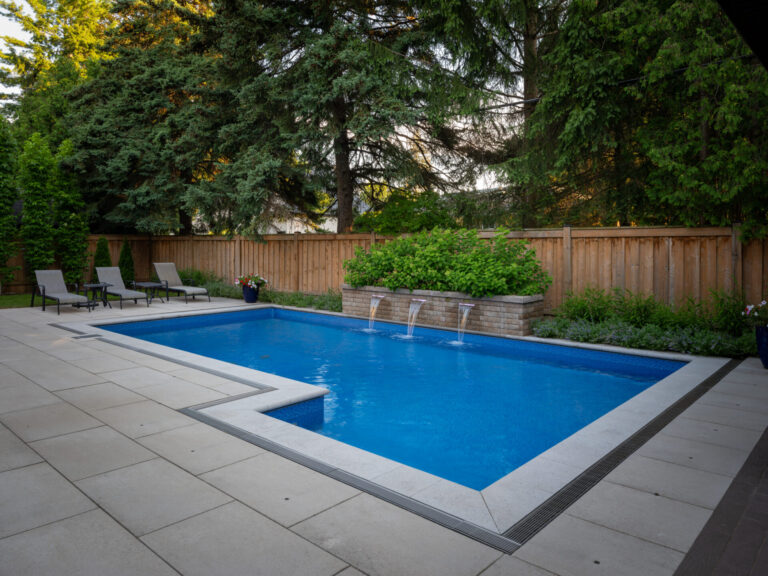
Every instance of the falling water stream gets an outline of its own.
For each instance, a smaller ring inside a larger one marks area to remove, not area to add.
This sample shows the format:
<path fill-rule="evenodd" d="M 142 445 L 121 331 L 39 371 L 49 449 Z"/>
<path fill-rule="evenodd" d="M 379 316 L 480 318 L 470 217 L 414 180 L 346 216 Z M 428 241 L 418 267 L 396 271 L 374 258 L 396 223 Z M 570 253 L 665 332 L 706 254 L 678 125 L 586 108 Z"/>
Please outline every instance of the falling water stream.
<path fill-rule="evenodd" d="M 412 299 L 409 308 L 407 333 L 408 337 L 412 337 L 417 316 L 421 307 L 425 301 L 424 299 Z"/>
<path fill-rule="evenodd" d="M 463 342 L 464 334 L 469 314 L 474 306 L 474 304 L 468 303 L 459 303 L 458 306 L 459 310 L 458 321 L 458 330 L 457 337 L 459 343 Z"/>
<path fill-rule="evenodd" d="M 373 329 L 376 315 L 379 304 L 384 297 L 385 299 L 385 295 L 372 295 L 370 304 L 368 330 L 372 331 Z"/>

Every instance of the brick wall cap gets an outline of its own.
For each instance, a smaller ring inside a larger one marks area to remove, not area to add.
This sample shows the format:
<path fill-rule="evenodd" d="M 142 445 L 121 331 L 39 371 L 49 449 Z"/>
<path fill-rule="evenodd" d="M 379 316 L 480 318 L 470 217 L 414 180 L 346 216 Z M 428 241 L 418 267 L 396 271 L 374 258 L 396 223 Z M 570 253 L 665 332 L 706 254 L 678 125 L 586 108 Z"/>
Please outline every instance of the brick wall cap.
<path fill-rule="evenodd" d="M 386 287 L 365 286 L 357 288 L 344 284 L 341 290 L 377 293 L 388 295 L 397 295 L 418 297 L 419 296 L 425 296 L 451 298 L 465 300 L 475 300 L 493 302 L 501 302 L 525 304 L 534 302 L 543 301 L 544 295 L 540 294 L 524 296 L 516 295 L 506 295 L 478 298 L 459 292 L 446 292 L 426 290 L 418 290 L 410 291 L 406 289 L 397 289 L 394 293 Z"/>

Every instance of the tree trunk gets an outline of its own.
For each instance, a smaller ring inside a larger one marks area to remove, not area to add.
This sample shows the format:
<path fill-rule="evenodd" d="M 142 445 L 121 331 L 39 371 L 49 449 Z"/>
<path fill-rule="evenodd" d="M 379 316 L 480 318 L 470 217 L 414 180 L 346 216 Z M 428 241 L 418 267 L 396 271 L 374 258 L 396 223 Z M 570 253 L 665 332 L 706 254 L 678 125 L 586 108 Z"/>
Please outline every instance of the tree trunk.
<path fill-rule="evenodd" d="M 334 108 L 334 114 L 338 129 L 338 134 L 334 140 L 334 154 L 337 191 L 337 233 L 348 233 L 351 229 L 353 222 L 353 201 L 354 191 L 352 175 L 350 164 L 350 144 L 346 124 L 346 107 L 343 101 L 336 101 Z"/>
<path fill-rule="evenodd" d="M 526 123 L 533 112 L 537 103 L 529 101 L 538 97 L 538 75 L 539 71 L 538 58 L 538 2 L 533 2 L 529 1 L 525 3 L 525 23 L 523 35 L 523 97 L 525 101 L 523 109 Z"/>
<path fill-rule="evenodd" d="M 192 234 L 193 230 L 193 224 L 192 226 L 193 219 L 191 215 L 185 209 L 179 208 L 179 223 L 180 221 L 179 235 L 187 235 Z"/>

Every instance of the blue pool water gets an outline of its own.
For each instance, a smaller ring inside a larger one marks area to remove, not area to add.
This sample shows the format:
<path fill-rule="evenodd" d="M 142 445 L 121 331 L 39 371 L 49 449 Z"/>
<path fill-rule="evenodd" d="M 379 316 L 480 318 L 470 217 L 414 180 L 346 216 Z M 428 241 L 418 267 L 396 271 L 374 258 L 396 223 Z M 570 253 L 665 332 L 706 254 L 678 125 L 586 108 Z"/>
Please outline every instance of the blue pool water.
<path fill-rule="evenodd" d="M 684 365 L 678 362 L 467 334 L 459 346 L 454 333 L 417 327 L 413 339 L 406 339 L 404 326 L 377 322 L 375 333 L 368 332 L 365 320 L 277 309 L 262 309 L 238 312 L 103 326 L 108 330 L 324 387 L 331 391 L 323 398 L 274 411 L 269 414 L 302 425 L 319 433 L 478 490 L 484 488 Z"/>

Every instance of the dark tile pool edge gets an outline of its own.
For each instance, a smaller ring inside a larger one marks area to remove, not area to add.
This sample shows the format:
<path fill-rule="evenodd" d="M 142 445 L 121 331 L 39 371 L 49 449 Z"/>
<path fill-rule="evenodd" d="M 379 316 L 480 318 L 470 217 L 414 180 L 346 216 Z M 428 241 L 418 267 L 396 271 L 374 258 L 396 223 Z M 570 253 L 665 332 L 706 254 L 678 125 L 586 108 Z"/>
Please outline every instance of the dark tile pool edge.
<path fill-rule="evenodd" d="M 519 548 L 520 544 L 502 535 L 478 526 L 370 481 L 293 450 L 266 438 L 246 431 L 199 412 L 205 406 L 196 406 L 179 410 L 181 413 L 271 452 L 365 492 L 498 550 L 510 554 Z"/>
<path fill-rule="evenodd" d="M 732 359 L 725 364 L 640 429 L 527 515 L 503 533 L 504 536 L 522 545 L 551 522 L 612 471 L 712 388 L 739 364 L 742 360 Z"/>

